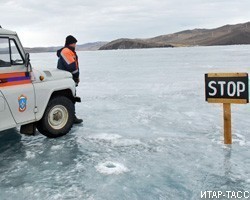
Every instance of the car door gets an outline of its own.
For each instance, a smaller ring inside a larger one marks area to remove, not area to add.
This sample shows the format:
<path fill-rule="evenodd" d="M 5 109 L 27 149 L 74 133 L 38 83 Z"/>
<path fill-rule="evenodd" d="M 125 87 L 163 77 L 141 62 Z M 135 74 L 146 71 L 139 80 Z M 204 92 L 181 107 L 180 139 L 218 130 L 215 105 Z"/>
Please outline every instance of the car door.
<path fill-rule="evenodd" d="M 19 47 L 20 45 L 19 41 L 17 37 L 10 38 L 6 38 L 0 37 L 0 49 L 2 49 L 2 54 L 0 54 L 0 89 L 3 96 L 5 100 L 5 104 L 7 104 L 12 115 L 14 119 L 17 124 L 22 124 L 34 121 L 35 119 L 34 109 L 35 107 L 35 97 L 34 90 L 30 75 L 25 65 L 24 56 Z"/>
<path fill-rule="evenodd" d="M 13 117 L 7 104 L 3 96 L 1 90 L 0 93 L 0 131 L 15 127 L 16 125 L 16 124 Z"/>

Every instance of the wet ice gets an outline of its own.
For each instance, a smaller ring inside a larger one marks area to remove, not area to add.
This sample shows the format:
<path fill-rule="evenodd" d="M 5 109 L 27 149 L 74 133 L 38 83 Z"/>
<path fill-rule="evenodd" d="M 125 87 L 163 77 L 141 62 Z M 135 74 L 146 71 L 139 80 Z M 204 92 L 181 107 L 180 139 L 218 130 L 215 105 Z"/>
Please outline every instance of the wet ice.
<path fill-rule="evenodd" d="M 204 74 L 210 72 L 223 72 L 233 71 L 250 72 L 249 62 L 250 46 L 222 46 L 220 47 L 207 47 L 109 51 L 86 52 L 79 52 L 79 57 L 81 69 L 81 82 L 77 90 L 78 95 L 82 98 L 82 103 L 77 105 L 77 115 L 85 120 L 82 126 L 74 126 L 70 133 L 64 137 L 56 139 L 48 139 L 39 134 L 35 137 L 21 136 L 16 129 L 5 131 L 0 134 L 0 199 L 79 199 L 98 200 L 137 199 L 150 200 L 181 199 L 193 200 L 200 199 L 200 190 L 250 190 L 250 171 L 249 148 L 250 144 L 249 125 L 249 105 L 232 105 L 234 143 L 231 148 L 223 146 L 222 106 L 218 104 L 209 104 L 205 102 L 204 91 Z M 56 66 L 56 57 L 54 53 L 31 54 L 32 65 L 40 69 L 48 69 Z"/>

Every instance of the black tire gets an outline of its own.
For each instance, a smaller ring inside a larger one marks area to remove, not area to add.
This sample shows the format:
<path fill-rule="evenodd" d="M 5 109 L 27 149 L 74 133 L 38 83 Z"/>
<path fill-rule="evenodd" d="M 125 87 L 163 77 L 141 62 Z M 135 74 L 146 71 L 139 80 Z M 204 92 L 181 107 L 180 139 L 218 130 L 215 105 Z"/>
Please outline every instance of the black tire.
<path fill-rule="evenodd" d="M 66 97 L 62 96 L 58 96 L 51 99 L 48 104 L 42 119 L 38 122 L 37 127 L 38 131 L 42 134 L 50 138 L 55 138 L 60 137 L 67 134 L 69 132 L 73 125 L 74 115 L 74 105 L 72 101 Z"/>

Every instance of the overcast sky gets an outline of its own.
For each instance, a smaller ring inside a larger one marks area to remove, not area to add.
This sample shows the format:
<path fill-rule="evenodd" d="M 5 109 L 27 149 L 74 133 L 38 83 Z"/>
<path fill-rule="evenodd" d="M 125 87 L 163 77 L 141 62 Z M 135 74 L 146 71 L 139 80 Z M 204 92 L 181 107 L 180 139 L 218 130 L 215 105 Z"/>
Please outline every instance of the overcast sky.
<path fill-rule="evenodd" d="M 99 41 L 109 41 L 120 38 L 146 38 L 175 32 L 187 29 L 200 28 L 212 28 L 227 24 L 235 24 L 250 21 L 250 0 L 150 0 L 60 0 L 0 0 L 0 25 L 5 28 L 16 31 L 21 39 L 24 46 L 34 47 L 35 46 L 56 46 L 64 44 L 65 37 L 69 34 L 73 35 L 79 40 L 78 44 Z"/>

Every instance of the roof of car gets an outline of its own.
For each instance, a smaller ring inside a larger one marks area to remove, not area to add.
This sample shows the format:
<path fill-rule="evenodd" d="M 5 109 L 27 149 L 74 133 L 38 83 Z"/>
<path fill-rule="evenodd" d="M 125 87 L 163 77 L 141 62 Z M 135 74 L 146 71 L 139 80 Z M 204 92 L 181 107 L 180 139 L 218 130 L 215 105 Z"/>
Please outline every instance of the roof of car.
<path fill-rule="evenodd" d="M 16 32 L 8 30 L 1 28 L 0 29 L 0 35 L 16 35 Z"/>

